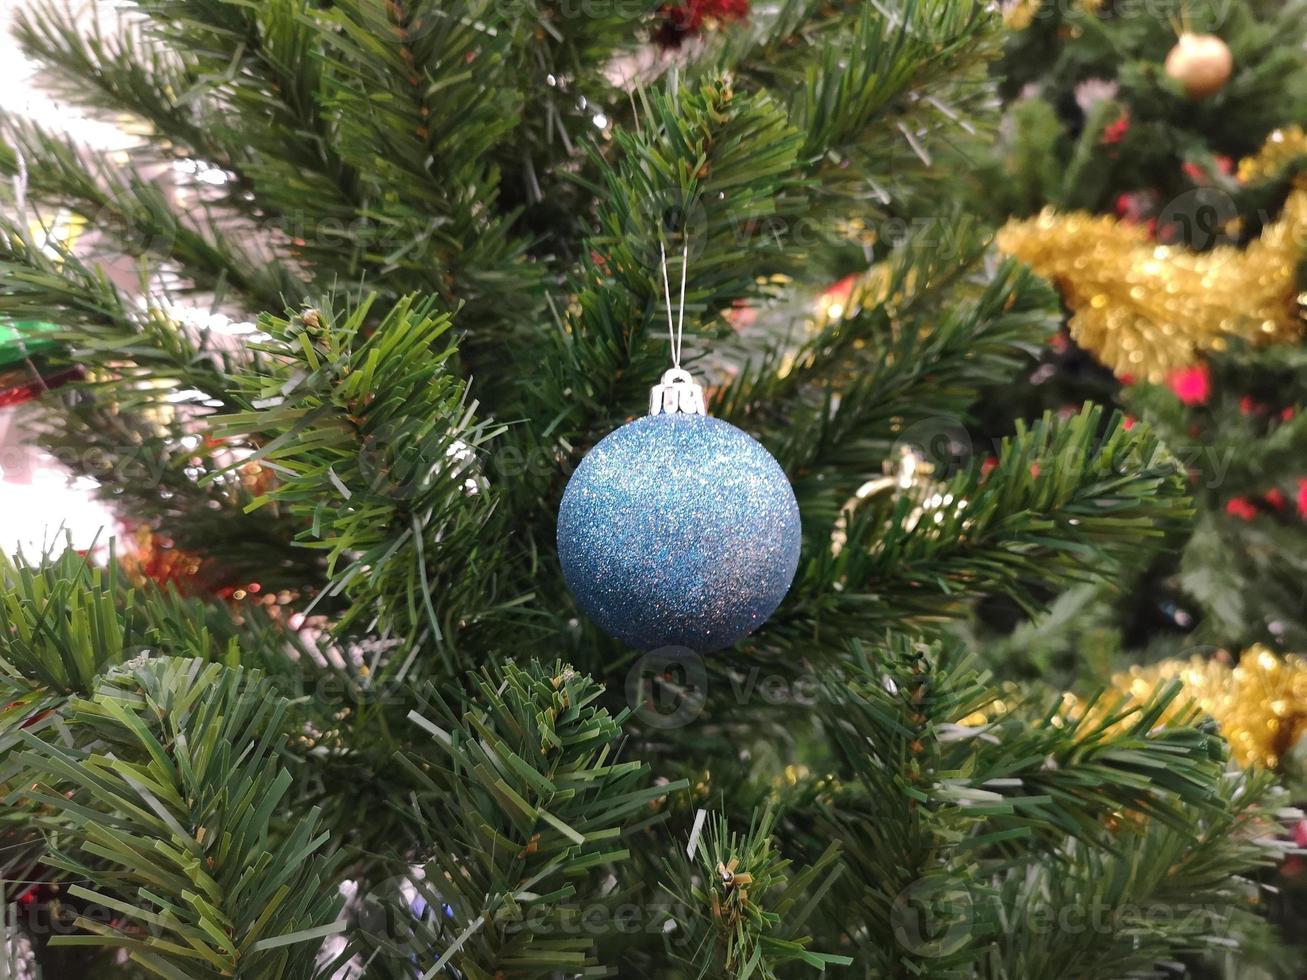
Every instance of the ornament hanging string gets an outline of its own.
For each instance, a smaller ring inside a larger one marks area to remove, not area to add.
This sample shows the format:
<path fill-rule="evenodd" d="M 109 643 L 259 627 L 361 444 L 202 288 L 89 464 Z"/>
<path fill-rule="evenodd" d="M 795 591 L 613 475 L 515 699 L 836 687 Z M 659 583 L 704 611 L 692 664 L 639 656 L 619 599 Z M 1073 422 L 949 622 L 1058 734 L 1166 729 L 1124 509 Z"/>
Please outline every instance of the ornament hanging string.
<path fill-rule="evenodd" d="M 673 322 L 671 295 L 665 242 L 660 238 L 661 265 L 669 329 L 669 339 L 673 368 L 679 371 L 681 367 L 687 271 L 688 267 L 688 239 L 683 249 L 679 304 L 677 322 Z"/>
<path fill-rule="evenodd" d="M 706 406 L 702 387 L 696 383 L 691 375 L 681 367 L 684 330 L 685 301 L 688 265 L 688 239 L 685 243 L 682 256 L 679 314 L 673 318 L 670 283 L 665 242 L 660 235 L 661 267 L 669 328 L 669 339 L 672 367 L 664 373 L 659 384 L 654 386 L 650 394 L 650 414 L 675 413 L 706 415 Z"/>

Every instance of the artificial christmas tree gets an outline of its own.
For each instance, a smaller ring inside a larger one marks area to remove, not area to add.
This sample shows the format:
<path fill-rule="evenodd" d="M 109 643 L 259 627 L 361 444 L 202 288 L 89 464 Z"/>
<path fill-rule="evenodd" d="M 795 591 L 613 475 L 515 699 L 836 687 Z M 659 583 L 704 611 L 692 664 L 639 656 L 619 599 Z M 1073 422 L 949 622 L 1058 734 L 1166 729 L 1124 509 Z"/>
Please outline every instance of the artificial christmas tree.
<path fill-rule="evenodd" d="M 959 177 L 930 163 L 993 123 L 986 65 L 1001 35 L 985 4 L 944 0 L 869 5 L 792 1 L 725 22 L 657 62 L 644 86 L 624 84 L 669 15 L 660 3 L 579 9 L 559 3 L 158 0 L 89 27 L 44 4 L 20 15 L 17 33 L 65 98 L 133 123 L 129 167 L 10 118 L 0 165 L 22 185 L 5 220 L 0 313 L 54 321 L 87 379 L 41 401 L 42 437 L 129 517 L 242 588 L 180 592 L 66 549 L 5 564 L 0 595 L 0 740 L 10 880 L 42 867 L 66 895 L 67 933 L 33 945 L 47 978 L 87 971 L 175 977 L 783 977 L 846 969 L 868 976 L 1118 977 L 1184 959 L 1226 964 L 1271 942 L 1246 873 L 1281 859 L 1279 794 L 1266 772 L 1229 770 L 1221 737 L 1192 710 L 1172 711 L 1178 688 L 1073 713 L 1056 690 L 999 687 L 954 632 L 982 600 L 1002 598 L 1036 614 L 1077 584 L 1117 579 L 1161 549 L 1191 513 L 1182 467 L 1150 430 L 1094 408 L 1019 425 L 994 453 L 876 493 L 885 471 L 951 437 L 983 392 L 1019 373 L 1057 321 L 1053 292 L 1014 263 L 989 260 L 984 235 L 957 221 L 945 250 L 924 231 L 892 244 L 867 231 L 962 196 Z M 703 656 L 678 647 L 639 652 L 606 637 L 568 595 L 555 546 L 557 510 L 570 474 L 603 437 L 644 412 L 667 361 L 660 244 L 687 257 L 685 364 L 706 382 L 707 410 L 758 439 L 791 481 L 803 538 L 795 581 L 775 614 L 737 645 Z M 38 232 L 52 207 L 87 215 L 101 251 L 138 259 L 141 281 L 125 284 Z M 828 285 L 857 270 L 841 305 L 814 312 Z M 143 176 L 162 160 L 180 177 L 168 194 Z M 20 927 L 39 940 L 48 917 L 27 914 Z"/>

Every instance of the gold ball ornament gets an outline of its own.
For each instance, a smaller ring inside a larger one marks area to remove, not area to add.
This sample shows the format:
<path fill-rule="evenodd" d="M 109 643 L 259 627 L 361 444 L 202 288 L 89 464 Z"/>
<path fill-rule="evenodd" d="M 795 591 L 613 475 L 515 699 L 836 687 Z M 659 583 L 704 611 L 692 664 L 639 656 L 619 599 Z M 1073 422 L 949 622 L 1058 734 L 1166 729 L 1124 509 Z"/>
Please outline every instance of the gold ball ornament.
<path fill-rule="evenodd" d="M 1203 99 L 1214 95 L 1223 88 L 1233 73 L 1234 65 L 1233 56 L 1227 43 L 1216 35 L 1183 33 L 1167 56 L 1164 67 L 1167 75 L 1181 84 L 1187 95 L 1192 99 Z"/>

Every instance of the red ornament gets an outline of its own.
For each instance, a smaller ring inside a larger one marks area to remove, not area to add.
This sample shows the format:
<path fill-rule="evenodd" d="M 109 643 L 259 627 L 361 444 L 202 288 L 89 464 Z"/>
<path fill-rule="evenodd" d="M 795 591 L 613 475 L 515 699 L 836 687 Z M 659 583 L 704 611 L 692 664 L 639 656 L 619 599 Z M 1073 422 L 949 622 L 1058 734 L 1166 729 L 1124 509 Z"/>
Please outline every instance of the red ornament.
<path fill-rule="evenodd" d="M 1283 511 L 1287 505 L 1287 501 L 1283 492 L 1278 488 L 1272 488 L 1264 494 L 1264 499 L 1268 505 L 1277 511 Z"/>
<path fill-rule="evenodd" d="M 1297 506 L 1300 516 L 1307 518 L 1307 478 L 1298 478 Z"/>
<path fill-rule="evenodd" d="M 1149 216 L 1155 213 L 1158 207 L 1158 195 L 1156 191 L 1144 189 L 1120 193 L 1114 203 L 1114 209 L 1118 217 L 1127 224 L 1139 224 L 1148 220 Z"/>
<path fill-rule="evenodd" d="M 79 366 L 74 366 L 40 378 L 23 381 L 6 387 L 0 385 L 0 407 L 10 406 L 27 402 L 38 397 L 48 390 L 53 390 L 71 382 L 81 380 L 84 376 L 84 370 Z"/>
<path fill-rule="evenodd" d="M 1224 155 L 1219 155 L 1212 158 L 1215 170 L 1211 169 L 1206 165 L 1191 161 L 1184 162 L 1181 166 L 1182 172 L 1194 183 L 1198 185 L 1207 185 L 1212 183 L 1216 172 L 1228 176 L 1233 172 L 1234 164 L 1231 157 Z"/>
<path fill-rule="evenodd" d="M 845 303 L 851 296 L 858 279 L 857 274 L 849 274 L 837 281 L 820 294 L 823 299 Z"/>
<path fill-rule="evenodd" d="M 654 42 L 661 47 L 674 49 L 679 48 L 685 39 L 698 33 L 702 25 L 703 15 L 699 4 L 692 1 L 682 6 L 667 5 L 660 9 L 662 23 L 654 36 Z"/>
<path fill-rule="evenodd" d="M 708 5 L 712 8 L 710 15 L 723 20 L 737 20 L 744 19 L 749 14 L 749 0 L 716 0 Z"/>
<path fill-rule="evenodd" d="M 1103 145 L 1112 145 L 1119 144 L 1129 131 L 1131 124 L 1131 119 L 1128 111 L 1123 111 L 1120 117 L 1105 128 L 1101 140 Z"/>
<path fill-rule="evenodd" d="M 1183 404 L 1191 406 L 1204 404 L 1210 396 L 1210 373 L 1205 364 L 1173 371 L 1167 380 L 1167 384 Z"/>
<path fill-rule="evenodd" d="M 653 37 L 654 43 L 665 49 L 677 49 L 688 38 L 697 35 L 708 20 L 723 22 L 740 20 L 746 17 L 749 11 L 749 0 L 686 0 L 678 4 L 669 3 L 662 6 L 659 11 L 661 22 Z"/>
<path fill-rule="evenodd" d="M 1259 514 L 1256 507 L 1249 499 L 1242 497 L 1235 497 L 1226 502 L 1226 512 L 1245 521 L 1250 521 Z"/>

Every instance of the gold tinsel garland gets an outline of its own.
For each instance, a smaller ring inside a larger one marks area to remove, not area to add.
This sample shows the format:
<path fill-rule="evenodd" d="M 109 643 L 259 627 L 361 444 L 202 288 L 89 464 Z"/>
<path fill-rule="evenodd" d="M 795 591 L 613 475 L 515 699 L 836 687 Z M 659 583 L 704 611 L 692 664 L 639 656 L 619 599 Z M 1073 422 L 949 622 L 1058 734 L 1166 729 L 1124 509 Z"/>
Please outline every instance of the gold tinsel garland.
<path fill-rule="evenodd" d="M 1239 161 L 1238 177 L 1241 182 L 1246 183 L 1275 179 L 1291 165 L 1307 159 L 1307 134 L 1301 126 L 1296 125 L 1274 131 L 1257 154 Z M 1304 186 L 1301 177 L 1298 182 L 1299 187 Z"/>
<path fill-rule="evenodd" d="M 1043 8 L 1045 0 L 1008 0 L 1001 5 L 1004 24 L 1009 30 L 1022 31 L 1031 26 Z M 1103 5 L 1104 0 L 1078 0 L 1073 6 L 1088 13 L 1097 13 Z"/>
<path fill-rule="evenodd" d="M 1201 353 L 1224 349 L 1233 337 L 1254 344 L 1286 342 L 1300 337 L 1304 326 L 1297 286 L 1297 269 L 1307 242 L 1307 181 L 1300 175 L 1278 219 L 1264 228 L 1262 236 L 1244 249 L 1225 244 L 1201 253 L 1153 242 L 1146 228 L 1083 212 L 1060 214 L 1048 209 L 1034 219 L 1009 222 L 997 235 L 999 249 L 1025 262 L 1058 286 L 1072 312 L 1069 326 L 1073 339 L 1119 376 L 1130 375 L 1161 383 L 1172 371 L 1192 365 Z M 1263 179 L 1281 172 L 1287 164 L 1307 156 L 1307 136 L 1297 127 L 1276 132 L 1258 155 L 1239 164 L 1243 180 Z"/>
<path fill-rule="evenodd" d="M 1145 667 L 1135 666 L 1111 678 L 1114 690 L 1138 703 L 1145 703 L 1160 689 L 1177 679 L 1183 684 L 1183 692 L 1171 703 L 1160 723 L 1165 724 L 1185 714 L 1193 703 L 1214 719 L 1230 747 L 1233 758 L 1242 766 L 1259 765 L 1274 769 L 1307 731 L 1307 659 L 1297 656 L 1280 657 L 1258 644 L 1243 653 L 1237 666 L 1200 656 L 1165 661 Z M 1108 712 L 1121 703 L 1110 698 L 1101 699 L 1091 711 Z M 1072 695 L 1065 696 L 1069 714 L 1078 715 L 1078 702 Z"/>

